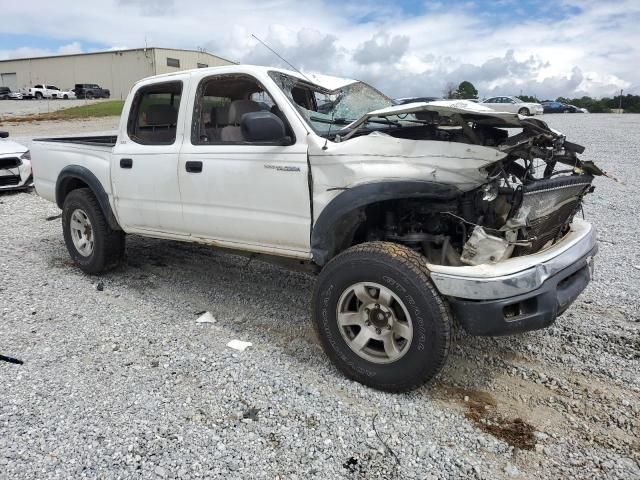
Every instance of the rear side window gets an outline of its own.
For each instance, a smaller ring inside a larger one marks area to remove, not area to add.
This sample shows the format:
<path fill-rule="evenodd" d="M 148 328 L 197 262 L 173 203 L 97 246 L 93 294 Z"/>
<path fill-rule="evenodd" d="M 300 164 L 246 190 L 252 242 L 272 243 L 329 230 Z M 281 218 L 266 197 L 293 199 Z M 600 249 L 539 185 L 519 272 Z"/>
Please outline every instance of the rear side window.
<path fill-rule="evenodd" d="M 182 90 L 182 82 L 168 82 L 143 87 L 137 91 L 132 104 L 128 119 L 127 130 L 129 136 L 134 142 L 147 145 L 170 145 L 175 142 L 177 122 Z"/>

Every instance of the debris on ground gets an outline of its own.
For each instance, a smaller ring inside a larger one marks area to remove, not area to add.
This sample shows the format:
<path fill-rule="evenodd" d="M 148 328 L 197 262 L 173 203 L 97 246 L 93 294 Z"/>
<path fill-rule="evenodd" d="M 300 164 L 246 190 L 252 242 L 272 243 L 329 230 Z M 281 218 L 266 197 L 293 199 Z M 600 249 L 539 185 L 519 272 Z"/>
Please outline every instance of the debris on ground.
<path fill-rule="evenodd" d="M 196 320 L 197 323 L 214 323 L 217 321 L 216 320 L 210 312 L 206 311 L 199 317 Z"/>
<path fill-rule="evenodd" d="M 242 340 L 233 339 L 226 345 L 231 348 L 242 352 L 253 345 L 251 342 L 241 341 Z"/>

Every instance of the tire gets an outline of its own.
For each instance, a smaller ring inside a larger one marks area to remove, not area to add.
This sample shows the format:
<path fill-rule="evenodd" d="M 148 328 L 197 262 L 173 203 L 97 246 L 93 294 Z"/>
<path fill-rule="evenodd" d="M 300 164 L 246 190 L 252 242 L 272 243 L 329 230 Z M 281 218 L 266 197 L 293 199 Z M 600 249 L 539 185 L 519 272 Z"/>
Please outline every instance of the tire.
<path fill-rule="evenodd" d="M 40 92 L 36 92 L 35 94 L 35 98 L 38 100 L 42 100 L 43 98 L 43 94 Z"/>
<path fill-rule="evenodd" d="M 88 187 L 71 191 L 65 199 L 63 206 L 62 221 L 64 241 L 72 259 L 84 273 L 95 274 L 108 270 L 116 266 L 123 258 L 125 247 L 125 232 L 112 230 L 109 226 L 96 198 Z M 83 239 L 89 241 L 84 243 L 90 245 L 85 248 L 81 248 Z M 88 222 L 88 226 L 82 223 L 78 224 L 78 220 Z M 80 235 L 78 227 L 84 231 L 84 235 Z M 72 219 L 74 223 L 75 229 L 72 225 Z"/>
<path fill-rule="evenodd" d="M 94 99 L 94 95 L 92 93 L 88 93 L 85 95 L 85 99 Z"/>
<path fill-rule="evenodd" d="M 524 108 L 519 109 L 518 114 L 525 116 L 530 116 L 530 112 L 528 108 L 522 107 Z"/>
<path fill-rule="evenodd" d="M 376 389 L 393 392 L 410 391 L 432 379 L 443 367 L 450 348 L 453 322 L 449 308 L 429 279 L 425 258 L 409 248 L 389 242 L 370 242 L 351 247 L 330 261 L 320 273 L 313 292 L 313 324 L 325 352 L 337 368 L 349 378 Z M 337 323 L 339 319 L 346 319 L 341 326 Z M 363 342 L 360 338 L 369 338 Z"/>
<path fill-rule="evenodd" d="M 63 99 L 68 100 L 69 98 L 67 94 L 66 93 L 63 97 Z"/>
<path fill-rule="evenodd" d="M 562 113 L 570 113 L 572 112 L 568 109 L 564 109 L 563 108 Z"/>

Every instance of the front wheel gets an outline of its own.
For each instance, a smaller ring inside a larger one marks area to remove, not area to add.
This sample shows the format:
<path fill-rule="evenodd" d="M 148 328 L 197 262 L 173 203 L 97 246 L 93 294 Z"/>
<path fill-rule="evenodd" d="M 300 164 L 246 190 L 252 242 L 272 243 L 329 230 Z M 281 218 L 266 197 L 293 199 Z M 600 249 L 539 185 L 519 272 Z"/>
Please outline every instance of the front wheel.
<path fill-rule="evenodd" d="M 528 108 L 521 108 L 520 110 L 519 108 L 518 114 L 525 116 L 530 116 L 530 112 Z"/>
<path fill-rule="evenodd" d="M 452 318 L 448 307 L 429 279 L 424 257 L 404 246 L 386 242 L 371 242 L 354 246 L 334 258 L 321 272 L 315 286 L 313 298 L 313 322 L 325 352 L 340 371 L 350 378 L 377 389 L 396 392 L 412 390 L 433 378 L 446 362 L 451 340 Z"/>
<path fill-rule="evenodd" d="M 124 232 L 111 229 L 93 193 L 87 188 L 72 190 L 65 199 L 62 214 L 63 234 L 66 246 L 73 261 L 86 273 L 92 274 L 105 271 L 117 265 L 124 255 L 125 241 Z"/>

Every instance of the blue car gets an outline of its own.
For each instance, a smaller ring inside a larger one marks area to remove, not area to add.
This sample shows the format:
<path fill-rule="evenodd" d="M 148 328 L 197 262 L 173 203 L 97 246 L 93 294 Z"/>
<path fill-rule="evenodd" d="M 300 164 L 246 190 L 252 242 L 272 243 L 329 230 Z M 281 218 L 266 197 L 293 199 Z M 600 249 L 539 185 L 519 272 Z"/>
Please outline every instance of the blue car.
<path fill-rule="evenodd" d="M 583 113 L 583 111 L 577 107 L 567 104 L 555 101 L 550 102 L 543 102 L 542 104 L 544 113 Z"/>

